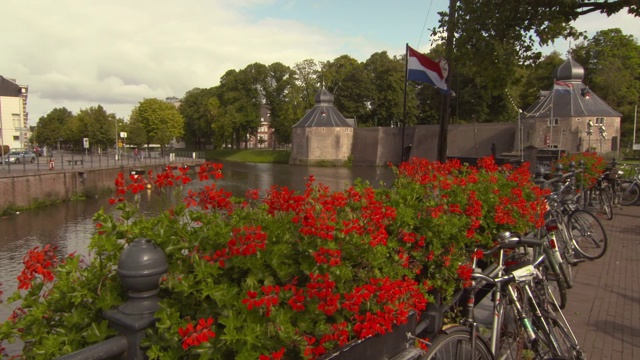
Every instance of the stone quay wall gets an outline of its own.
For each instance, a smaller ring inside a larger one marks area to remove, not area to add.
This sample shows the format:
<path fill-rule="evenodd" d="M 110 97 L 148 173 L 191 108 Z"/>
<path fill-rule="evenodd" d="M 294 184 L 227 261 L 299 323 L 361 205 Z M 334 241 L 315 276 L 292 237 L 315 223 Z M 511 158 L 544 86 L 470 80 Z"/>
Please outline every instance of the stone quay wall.
<path fill-rule="evenodd" d="M 39 172 L 19 174 L 0 178 L 0 213 L 11 208 L 25 208 L 41 202 L 65 201 L 77 196 L 92 196 L 107 192 L 114 189 L 114 181 L 120 172 L 128 176 L 130 172 L 135 169 L 153 170 L 154 173 L 163 172 L 164 164 L 153 164 L 133 167 L 96 168 L 68 170 L 62 171 L 56 170 L 48 172 Z"/>

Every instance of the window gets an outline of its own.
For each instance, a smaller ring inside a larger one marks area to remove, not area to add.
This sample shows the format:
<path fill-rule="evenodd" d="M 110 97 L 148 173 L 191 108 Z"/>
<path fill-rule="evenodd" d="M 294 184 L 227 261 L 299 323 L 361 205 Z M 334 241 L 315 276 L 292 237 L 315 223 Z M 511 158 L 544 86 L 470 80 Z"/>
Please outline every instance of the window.
<path fill-rule="evenodd" d="M 555 119 L 548 119 L 548 125 L 551 126 L 558 126 L 559 123 L 559 119 L 557 118 L 553 118 Z"/>
<path fill-rule="evenodd" d="M 606 119 L 601 117 L 599 118 L 595 118 L 595 125 L 604 125 L 604 120 Z"/>
<path fill-rule="evenodd" d="M 18 114 L 12 114 L 12 119 L 13 127 L 16 128 L 22 128 L 22 124 L 20 122 L 20 115 Z"/>

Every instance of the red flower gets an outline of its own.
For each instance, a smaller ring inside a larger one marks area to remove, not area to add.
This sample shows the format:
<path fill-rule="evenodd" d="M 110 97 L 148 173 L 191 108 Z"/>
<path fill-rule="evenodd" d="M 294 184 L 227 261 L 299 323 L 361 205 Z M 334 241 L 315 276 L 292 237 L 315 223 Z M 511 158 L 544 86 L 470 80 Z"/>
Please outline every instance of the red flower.
<path fill-rule="evenodd" d="M 17 278 L 18 282 L 18 289 L 22 289 L 27 290 L 31 288 L 33 280 L 39 275 L 44 283 L 49 283 L 54 281 L 54 275 L 51 269 L 58 265 L 58 260 L 55 252 L 58 247 L 48 244 L 43 248 L 41 249 L 37 246 L 30 250 L 23 259 L 24 268 Z"/>
<path fill-rule="evenodd" d="M 277 360 L 282 359 L 284 355 L 285 349 L 283 346 L 279 351 L 273 352 L 272 352 L 270 356 L 266 355 L 260 355 L 259 358 L 261 360 L 272 360 L 270 359 Z"/>
<path fill-rule="evenodd" d="M 458 266 L 457 273 L 459 277 L 462 281 L 463 282 L 463 286 L 466 287 L 471 286 L 472 282 L 471 277 L 473 273 L 473 269 L 470 265 L 466 264 L 465 264 Z"/>
<path fill-rule="evenodd" d="M 211 330 L 214 320 L 210 317 L 206 319 L 203 318 L 199 319 L 197 324 L 194 329 L 193 323 L 189 322 L 184 328 L 180 327 L 178 331 L 182 339 L 182 346 L 185 350 L 191 347 L 200 345 L 205 342 L 209 341 L 210 338 L 213 338 L 217 335 Z"/>

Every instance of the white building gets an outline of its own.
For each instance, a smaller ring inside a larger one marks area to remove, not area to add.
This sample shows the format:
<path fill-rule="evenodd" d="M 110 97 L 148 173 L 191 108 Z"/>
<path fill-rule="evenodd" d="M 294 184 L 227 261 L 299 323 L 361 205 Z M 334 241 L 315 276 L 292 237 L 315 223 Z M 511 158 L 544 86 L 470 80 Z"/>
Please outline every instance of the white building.
<path fill-rule="evenodd" d="M 28 86 L 22 85 L 18 85 L 14 79 L 8 79 L 0 75 L 0 145 L 6 145 L 10 148 L 23 148 L 27 147 L 28 141 L 28 115 L 27 108 Z"/>

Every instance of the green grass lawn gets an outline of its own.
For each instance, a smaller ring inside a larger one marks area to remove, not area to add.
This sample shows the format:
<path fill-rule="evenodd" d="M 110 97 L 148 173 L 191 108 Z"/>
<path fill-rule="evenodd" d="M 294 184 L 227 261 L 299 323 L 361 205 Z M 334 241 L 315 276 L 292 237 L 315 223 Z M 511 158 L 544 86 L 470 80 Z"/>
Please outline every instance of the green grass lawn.
<path fill-rule="evenodd" d="M 209 161 L 214 160 L 221 160 L 243 162 L 266 163 L 288 163 L 291 152 L 288 150 L 245 150 L 226 149 L 222 150 L 205 150 L 205 159 Z"/>

